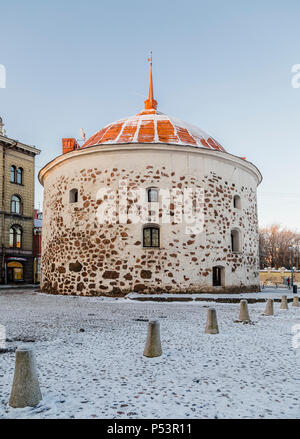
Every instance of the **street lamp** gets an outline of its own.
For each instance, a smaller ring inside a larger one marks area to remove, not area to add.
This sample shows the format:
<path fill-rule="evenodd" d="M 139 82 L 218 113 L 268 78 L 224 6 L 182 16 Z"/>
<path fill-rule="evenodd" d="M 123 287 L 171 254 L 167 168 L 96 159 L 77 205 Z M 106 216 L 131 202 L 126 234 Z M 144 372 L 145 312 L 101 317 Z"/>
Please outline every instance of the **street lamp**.
<path fill-rule="evenodd" d="M 298 252 L 297 253 L 297 257 L 298 255 L 299 249 L 296 244 L 293 245 L 288 247 L 288 248 L 291 253 L 291 286 L 293 286 L 294 282 L 294 272 L 295 270 L 294 263 L 295 262 L 294 253 Z"/>

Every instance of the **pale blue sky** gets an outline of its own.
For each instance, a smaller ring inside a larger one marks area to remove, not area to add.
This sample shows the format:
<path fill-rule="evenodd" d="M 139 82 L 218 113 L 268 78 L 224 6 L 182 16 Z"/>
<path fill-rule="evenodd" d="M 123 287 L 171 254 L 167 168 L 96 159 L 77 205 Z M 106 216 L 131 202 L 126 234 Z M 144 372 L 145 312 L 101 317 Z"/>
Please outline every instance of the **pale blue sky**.
<path fill-rule="evenodd" d="M 7 68 L 7 88 L 0 90 L 0 114 L 6 122 L 7 135 L 43 149 L 37 160 L 36 172 L 46 163 L 61 153 L 61 137 L 78 137 L 81 126 L 89 136 L 110 122 L 136 113 L 143 108 L 143 102 L 147 93 L 149 68 L 147 61 L 149 50 L 153 50 L 155 95 L 160 111 L 197 125 L 217 139 L 229 152 L 247 158 L 259 167 L 265 179 L 258 191 L 260 225 L 276 222 L 300 230 L 300 191 L 299 186 L 300 164 L 300 90 L 291 87 L 291 66 L 300 63 L 300 0 L 205 0 L 174 0 L 80 1 L 0 0 L 0 63 Z M 42 188 L 36 183 L 36 204 L 42 201 Z"/>

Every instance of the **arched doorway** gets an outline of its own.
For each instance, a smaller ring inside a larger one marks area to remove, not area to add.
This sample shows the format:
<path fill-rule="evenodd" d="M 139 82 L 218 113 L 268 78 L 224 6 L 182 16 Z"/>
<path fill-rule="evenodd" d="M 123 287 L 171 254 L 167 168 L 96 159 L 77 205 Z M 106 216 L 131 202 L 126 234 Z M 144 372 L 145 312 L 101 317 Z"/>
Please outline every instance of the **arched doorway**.
<path fill-rule="evenodd" d="M 24 280 L 23 275 L 23 264 L 20 262 L 14 261 L 7 263 L 7 277 L 8 283 L 10 283 L 19 282 Z"/>

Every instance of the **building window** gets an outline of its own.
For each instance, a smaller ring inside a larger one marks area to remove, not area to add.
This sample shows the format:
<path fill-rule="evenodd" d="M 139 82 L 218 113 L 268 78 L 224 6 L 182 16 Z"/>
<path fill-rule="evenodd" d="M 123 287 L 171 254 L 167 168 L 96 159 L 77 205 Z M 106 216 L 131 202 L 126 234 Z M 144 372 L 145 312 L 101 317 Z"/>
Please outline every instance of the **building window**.
<path fill-rule="evenodd" d="M 72 203 L 77 203 L 78 201 L 78 190 L 76 189 L 72 189 L 69 194 L 69 202 Z"/>
<path fill-rule="evenodd" d="M 15 195 L 13 195 L 11 199 L 11 213 L 20 214 L 22 214 L 22 205 L 21 198 L 19 196 Z"/>
<path fill-rule="evenodd" d="M 17 171 L 17 184 L 21 184 L 19 185 L 23 184 L 23 170 L 22 168 L 18 168 Z"/>
<path fill-rule="evenodd" d="M 143 247 L 153 247 L 158 248 L 160 245 L 160 230 L 158 226 L 147 226 L 143 228 Z"/>
<path fill-rule="evenodd" d="M 231 248 L 232 252 L 240 252 L 241 250 L 241 238 L 239 230 L 235 229 L 231 231 Z"/>
<path fill-rule="evenodd" d="M 234 208 L 239 209 L 241 209 L 241 200 L 240 196 L 236 195 L 235 195 L 233 199 L 233 202 Z"/>
<path fill-rule="evenodd" d="M 11 248 L 15 248 L 19 249 L 22 248 L 22 228 L 19 226 L 13 226 L 10 228 L 9 237 L 9 247 Z"/>
<path fill-rule="evenodd" d="M 213 266 L 213 286 L 224 286 L 225 284 L 225 271 L 224 267 L 219 266 L 215 266 L 214 268 Z"/>
<path fill-rule="evenodd" d="M 147 191 L 147 198 L 148 202 L 158 202 L 158 189 L 154 188 L 148 188 Z"/>
<path fill-rule="evenodd" d="M 10 182 L 13 182 L 13 184 L 16 180 L 16 168 L 15 166 L 11 166 L 10 171 Z"/>
<path fill-rule="evenodd" d="M 23 281 L 23 267 L 22 263 L 14 261 L 13 262 L 9 262 L 7 265 L 7 275 L 8 281 L 9 283 L 14 282 Z"/>

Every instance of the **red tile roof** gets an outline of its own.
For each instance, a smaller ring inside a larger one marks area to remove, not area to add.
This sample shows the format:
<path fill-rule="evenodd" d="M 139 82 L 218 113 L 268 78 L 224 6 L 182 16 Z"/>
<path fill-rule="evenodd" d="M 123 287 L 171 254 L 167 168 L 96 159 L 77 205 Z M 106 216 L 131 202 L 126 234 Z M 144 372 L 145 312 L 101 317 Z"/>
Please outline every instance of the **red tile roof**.
<path fill-rule="evenodd" d="M 81 148 L 104 144 L 153 143 L 161 143 L 201 147 L 222 151 L 226 151 L 217 141 L 203 131 L 196 127 L 174 118 L 168 116 L 153 109 L 149 110 L 144 110 L 135 116 L 130 117 L 111 123 L 99 131 L 91 137 L 83 144 Z"/>

